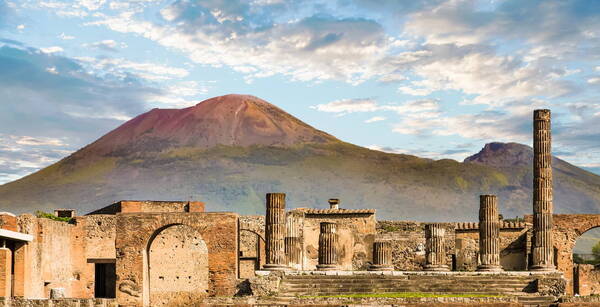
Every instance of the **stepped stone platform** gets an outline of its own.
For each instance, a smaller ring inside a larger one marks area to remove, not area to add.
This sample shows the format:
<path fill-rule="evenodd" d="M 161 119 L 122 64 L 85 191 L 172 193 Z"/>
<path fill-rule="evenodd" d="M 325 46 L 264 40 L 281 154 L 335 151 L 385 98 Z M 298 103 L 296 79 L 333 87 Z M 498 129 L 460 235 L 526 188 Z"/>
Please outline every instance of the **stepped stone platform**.
<path fill-rule="evenodd" d="M 484 298 L 490 303 L 494 302 L 515 303 L 525 306 L 548 306 L 557 301 L 558 297 L 564 295 L 566 282 L 560 272 L 420 272 L 386 271 L 297 271 L 283 272 L 257 271 L 258 279 L 268 279 L 275 288 L 268 290 L 271 294 L 283 299 L 296 300 L 300 299 L 309 300 L 329 299 L 333 296 L 350 297 L 356 294 L 369 294 L 416 293 L 425 293 L 449 295 L 456 294 L 457 298 L 442 298 L 446 300 Z"/>

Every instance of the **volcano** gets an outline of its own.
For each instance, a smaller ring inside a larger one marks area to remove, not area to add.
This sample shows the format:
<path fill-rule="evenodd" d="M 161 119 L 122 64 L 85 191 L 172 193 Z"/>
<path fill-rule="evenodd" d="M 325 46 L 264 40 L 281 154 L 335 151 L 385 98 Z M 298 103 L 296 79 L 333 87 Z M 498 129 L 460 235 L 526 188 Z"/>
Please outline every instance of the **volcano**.
<path fill-rule="evenodd" d="M 233 211 L 245 214 L 264 214 L 264 193 L 273 192 L 286 192 L 288 207 L 325 207 L 327 198 L 340 198 L 342 209 L 375 208 L 379 219 L 460 220 L 476 220 L 479 194 L 498 194 L 501 213 L 507 218 L 531 213 L 532 151 L 530 147 L 514 143 L 489 143 L 480 152 L 463 161 L 426 159 L 409 155 L 385 153 L 349 144 L 314 128 L 264 100 L 249 95 L 227 95 L 209 99 L 186 109 L 154 109 L 129 121 L 87 146 L 58 162 L 22 179 L 0 186 L 0 210 L 18 213 L 62 207 L 77 209 L 82 214 L 123 199 L 180 200 L 202 200 L 210 211 Z M 555 158 L 555 213 L 600 213 L 600 177 Z"/>

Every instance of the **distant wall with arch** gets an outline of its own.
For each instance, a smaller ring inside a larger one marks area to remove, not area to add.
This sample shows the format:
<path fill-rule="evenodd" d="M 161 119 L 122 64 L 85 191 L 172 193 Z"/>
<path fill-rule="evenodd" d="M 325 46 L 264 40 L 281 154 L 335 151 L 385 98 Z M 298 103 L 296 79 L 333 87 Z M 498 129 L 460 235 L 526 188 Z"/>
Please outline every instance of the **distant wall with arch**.
<path fill-rule="evenodd" d="M 574 274 L 575 266 L 573 260 L 573 252 L 577 239 L 584 233 L 589 230 L 600 226 L 600 214 L 555 214 L 553 219 L 554 225 L 553 229 L 554 245 L 557 252 L 555 256 L 557 268 L 563 272 L 567 282 L 567 294 L 574 294 L 577 286 L 574 282 Z"/>
<path fill-rule="evenodd" d="M 232 296 L 236 290 L 236 281 L 238 274 L 238 215 L 233 213 L 137 213 L 133 214 L 118 214 L 116 226 L 116 258 L 117 287 L 116 291 L 117 301 L 120 305 L 135 306 L 159 306 L 168 301 L 171 306 L 189 304 L 203 296 Z"/>

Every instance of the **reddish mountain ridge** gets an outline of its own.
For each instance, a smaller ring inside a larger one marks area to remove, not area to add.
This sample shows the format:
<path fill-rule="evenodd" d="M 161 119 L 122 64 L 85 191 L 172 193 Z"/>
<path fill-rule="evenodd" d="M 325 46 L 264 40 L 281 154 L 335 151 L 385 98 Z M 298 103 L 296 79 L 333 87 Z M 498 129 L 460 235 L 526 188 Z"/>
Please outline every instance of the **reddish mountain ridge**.
<path fill-rule="evenodd" d="M 339 141 L 335 138 L 324 132 L 317 130 L 273 105 L 254 96 L 231 94 L 213 98 L 203 101 L 192 107 L 181 109 L 154 109 L 138 116 L 119 127 L 88 146 L 80 154 L 92 154 L 101 155 L 126 154 L 138 151 L 159 151 L 166 148 L 181 147 L 210 148 L 217 145 L 236 146 L 262 145 L 267 146 L 285 146 L 306 143 L 318 143 L 322 144 Z"/>
<path fill-rule="evenodd" d="M 479 194 L 498 194 L 502 214 L 509 217 L 531 213 L 532 177 L 531 148 L 517 144 L 490 143 L 479 153 L 462 163 L 446 159 L 437 161 L 413 156 L 376 151 L 343 142 L 302 122 L 284 111 L 256 97 L 241 95 L 227 95 L 206 100 L 192 107 L 178 110 L 154 109 L 131 120 L 89 145 L 66 158 L 35 173 L 0 187 L 0 210 L 19 213 L 63 207 L 76 209 L 83 214 L 123 199 L 180 200 L 202 200 L 213 211 L 234 211 L 245 214 L 264 214 L 264 194 L 276 191 L 287 192 L 286 201 L 289 207 L 325 207 L 327 198 L 340 197 L 344 208 L 352 209 L 377 208 L 378 218 L 388 219 L 449 220 L 476 220 Z M 554 164 L 555 194 L 555 213 L 600 213 L 600 177 L 562 161 Z"/>

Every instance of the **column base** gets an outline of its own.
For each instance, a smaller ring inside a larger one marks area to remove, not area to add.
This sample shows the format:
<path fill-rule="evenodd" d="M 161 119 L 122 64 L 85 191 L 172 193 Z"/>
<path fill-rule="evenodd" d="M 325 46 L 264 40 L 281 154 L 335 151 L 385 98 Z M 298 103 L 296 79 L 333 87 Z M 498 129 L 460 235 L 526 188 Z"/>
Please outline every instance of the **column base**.
<path fill-rule="evenodd" d="M 289 270 L 289 267 L 285 265 L 281 264 L 266 264 L 264 265 L 263 266 L 263 270 L 268 271 L 285 271 Z"/>
<path fill-rule="evenodd" d="M 426 265 L 424 268 L 425 271 L 449 271 L 449 267 L 446 265 Z"/>
<path fill-rule="evenodd" d="M 500 272 L 504 271 L 502 267 L 498 265 L 479 265 L 476 271 L 483 272 Z"/>
<path fill-rule="evenodd" d="M 534 265 L 529 268 L 529 271 L 546 272 L 556 271 L 557 270 L 555 266 L 553 265 Z"/>
<path fill-rule="evenodd" d="M 395 268 L 391 265 L 378 265 L 372 264 L 368 269 L 368 271 L 393 271 L 394 269 Z"/>
<path fill-rule="evenodd" d="M 316 266 L 317 270 L 322 271 L 335 271 L 339 269 L 337 265 L 333 264 L 320 264 Z"/>

